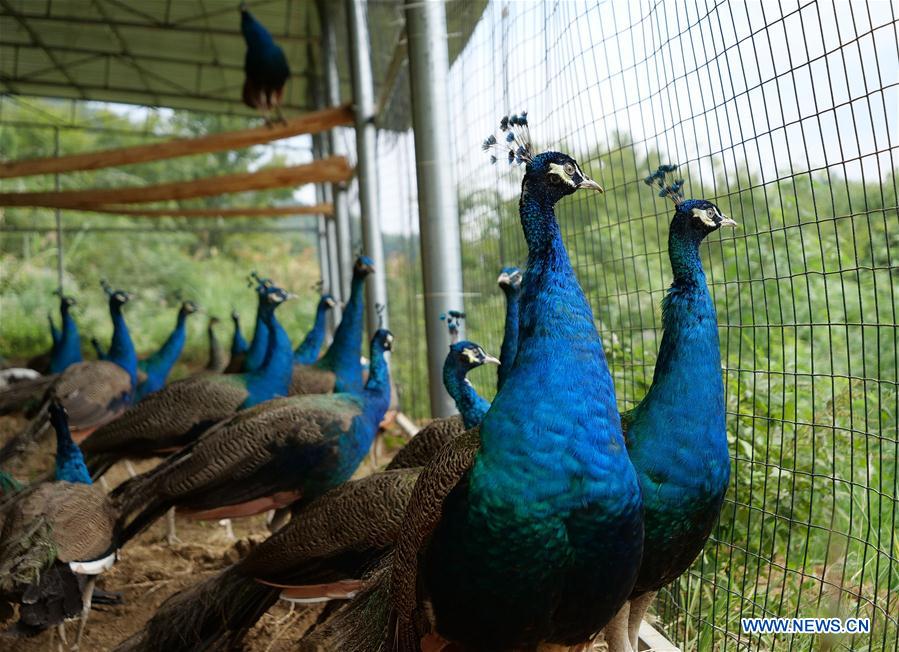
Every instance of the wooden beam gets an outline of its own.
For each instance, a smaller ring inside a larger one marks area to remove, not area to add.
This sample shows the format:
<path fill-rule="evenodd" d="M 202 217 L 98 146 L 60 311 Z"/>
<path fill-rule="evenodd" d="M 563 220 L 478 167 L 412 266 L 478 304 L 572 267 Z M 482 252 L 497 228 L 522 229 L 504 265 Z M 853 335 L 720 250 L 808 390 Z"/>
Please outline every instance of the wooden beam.
<path fill-rule="evenodd" d="M 0 163 L 0 178 L 8 178 L 89 170 L 170 159 L 188 155 L 238 149 L 304 134 L 310 134 L 353 123 L 353 113 L 347 105 L 313 112 L 289 119 L 286 123 L 228 132 L 224 132 L 193 138 L 186 138 L 122 148 L 75 154 L 66 156 L 19 160 Z"/>
<path fill-rule="evenodd" d="M 78 209 L 115 204 L 126 204 L 173 200 L 181 200 L 240 192 L 261 190 L 323 182 L 343 182 L 352 179 L 353 171 L 345 157 L 333 156 L 316 162 L 290 167 L 269 168 L 250 173 L 239 173 L 214 177 L 207 177 L 190 181 L 168 183 L 151 186 L 114 189 L 95 189 L 68 191 L 42 192 L 0 193 L 0 206 L 41 207 Z"/>
<path fill-rule="evenodd" d="M 333 215 L 333 205 L 329 203 L 322 204 L 262 207 L 228 208 L 175 209 L 132 208 L 121 206 L 108 205 L 85 207 L 77 210 L 112 215 L 135 217 L 148 217 L 152 218 L 165 217 L 201 218 L 276 217 L 304 215 L 320 215 L 329 216 Z"/>

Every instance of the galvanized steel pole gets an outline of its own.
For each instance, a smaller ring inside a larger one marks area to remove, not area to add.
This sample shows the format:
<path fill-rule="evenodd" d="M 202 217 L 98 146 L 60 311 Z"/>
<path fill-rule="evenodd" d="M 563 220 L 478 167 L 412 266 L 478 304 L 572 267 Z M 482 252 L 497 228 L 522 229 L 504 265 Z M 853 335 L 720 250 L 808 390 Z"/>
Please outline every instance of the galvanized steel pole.
<path fill-rule="evenodd" d="M 386 307 L 379 319 L 387 327 L 387 310 L 386 273 L 379 213 L 376 172 L 376 127 L 374 121 L 375 104 L 370 52 L 370 43 L 366 13 L 366 0 L 346 0 L 346 5 L 350 46 L 352 80 L 356 120 L 357 178 L 360 204 L 364 253 L 372 259 L 376 272 L 366 286 L 366 310 L 369 333 L 373 333 L 379 325 L 378 303 Z"/>
<path fill-rule="evenodd" d="M 316 229 L 317 247 L 322 287 L 322 293 L 330 293 L 336 297 L 339 293 L 339 289 L 335 291 L 340 282 L 339 275 L 335 275 L 332 263 L 332 253 L 329 239 L 328 222 L 332 220 L 321 214 L 317 219 Z M 327 340 L 325 344 L 329 343 L 339 321 L 339 305 L 328 312 L 326 323 Z M 331 186 L 324 184 L 315 184 L 316 199 L 318 203 L 330 203 L 332 198 Z M 313 139 L 313 156 L 318 159 L 326 156 L 326 145 L 321 134 L 314 134 Z"/>
<path fill-rule="evenodd" d="M 328 221 L 328 233 L 332 282 L 331 291 L 338 301 L 346 302 L 349 297 L 353 263 L 353 254 L 352 235 L 349 210 L 345 187 L 341 184 L 332 184 L 331 191 L 334 214 L 332 219 Z M 324 102 L 326 106 L 334 107 L 341 104 L 340 82 L 338 69 L 336 32 L 332 13 L 335 9 L 327 1 L 321 0 L 317 3 L 321 26 Z M 332 155 L 343 155 L 345 150 L 336 134 L 336 128 L 325 133 L 325 146 Z"/>
<path fill-rule="evenodd" d="M 450 339 L 445 323 L 440 320 L 440 314 L 450 310 L 464 310 L 459 222 L 456 190 L 445 140 L 449 122 L 447 90 L 448 58 L 445 7 L 441 0 L 406 0 L 405 6 L 415 145 L 421 251 L 428 353 L 430 403 L 433 417 L 444 417 L 456 412 L 455 405 L 442 386 L 442 369 Z"/>

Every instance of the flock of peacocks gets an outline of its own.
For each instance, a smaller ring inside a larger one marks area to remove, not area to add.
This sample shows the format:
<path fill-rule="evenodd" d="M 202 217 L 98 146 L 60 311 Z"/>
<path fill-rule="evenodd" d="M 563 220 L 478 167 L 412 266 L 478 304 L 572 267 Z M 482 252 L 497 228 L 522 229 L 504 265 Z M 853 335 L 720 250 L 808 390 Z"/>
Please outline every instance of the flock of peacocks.
<path fill-rule="evenodd" d="M 519 215 L 529 253 L 525 270 L 503 268 L 497 281 L 506 297 L 506 321 L 499 360 L 471 341 L 458 341 L 461 312 L 446 313 L 452 341 L 442 377 L 461 414 L 429 423 L 379 472 L 353 480 L 390 407 L 389 330 L 372 333 L 366 370 L 362 362 L 364 285 L 374 268 L 364 255 L 355 262 L 350 296 L 328 350 L 320 356 L 333 297 L 322 295 L 311 330 L 295 350 L 276 313 L 291 295 L 268 279 L 252 276 L 259 302 L 252 342 L 243 340 L 237 314 L 228 362 L 209 319 L 209 364 L 192 376 L 166 383 L 185 342 L 185 320 L 199 308 L 184 301 L 171 335 L 156 354 L 138 361 L 123 309 L 133 296 L 104 284 L 114 331 L 108 350 L 95 342 L 101 360 L 83 361 L 70 297 L 60 296 L 61 329 L 51 323 L 53 345 L 42 376 L 21 379 L 0 392 L 0 414 L 24 410 L 32 420 L 0 450 L 0 465 L 21 454 L 52 431 L 57 435 L 54 474 L 25 487 L 3 473 L 0 504 L 0 615 L 10 623 L 8 634 L 32 635 L 80 616 L 76 647 L 93 600 L 109 599 L 94 583 L 135 535 L 172 510 L 195 520 L 232 519 L 271 511 L 272 535 L 228 569 L 169 598 L 142 629 L 119 645 L 118 650 L 236 649 L 255 622 L 279 599 L 298 604 L 327 603 L 297 646 L 312 650 L 587 650 L 601 631 L 611 651 L 635 651 L 637 628 L 657 591 L 681 575 L 699 554 L 718 516 L 730 478 L 716 314 L 702 268 L 699 245 L 712 231 L 735 224 L 708 201 L 683 199 L 681 182 L 665 183 L 674 166 L 662 166 L 644 181 L 676 204 L 667 242 L 673 280 L 662 306 L 663 334 L 650 390 L 635 408 L 621 415 L 594 316 L 569 260 L 554 210 L 556 202 L 582 189 L 602 190 L 566 153 L 532 151 L 525 114 L 502 119 L 502 139 L 491 136 L 483 145 L 524 166 Z M 159 458 L 158 465 L 106 492 L 96 482 L 115 462 Z M 497 392 L 492 404 L 480 396 L 465 375 L 483 364 L 498 364 Z"/>
<path fill-rule="evenodd" d="M 331 343 L 321 357 L 332 296 L 321 295 L 312 328 L 295 349 L 275 313 L 292 294 L 253 274 L 258 303 L 253 339 L 245 342 L 236 312 L 229 356 L 218 342 L 215 317 L 208 321 L 209 356 L 204 370 L 171 383 L 167 380 L 186 343 L 186 321 L 199 307 L 186 300 L 178 311 L 174 330 L 156 353 L 139 361 L 123 310 L 133 295 L 104 284 L 114 334 L 107 348 L 91 339 L 97 359 L 84 361 L 71 297 L 60 294 L 61 327 L 50 317 L 52 349 L 25 368 L 0 371 L 0 415 L 24 411 L 30 421 L 0 448 L 1 467 L 55 433 L 55 468 L 27 486 L 0 469 L 0 620 L 5 636 L 32 636 L 53 627 L 68 649 L 78 649 L 92 604 L 117 599 L 95 586 L 97 576 L 112 567 L 133 538 L 168 513 L 170 542 L 175 542 L 174 512 L 196 520 L 232 519 L 270 512 L 271 536 L 219 574 L 170 597 L 143 627 L 115 649 L 185 651 L 240 648 L 249 629 L 279 599 L 298 605 L 325 603 L 296 647 L 354 652 L 587 650 L 601 633 L 612 652 L 635 652 L 639 625 L 657 591 L 680 576 L 698 556 L 718 517 L 730 477 L 716 314 L 699 258 L 702 239 L 723 226 L 736 225 L 710 202 L 683 198 L 683 181 L 666 182 L 677 166 L 662 165 L 644 181 L 676 204 L 667 242 L 673 280 L 662 306 L 663 334 L 651 387 L 637 407 L 621 415 L 592 310 L 572 268 L 554 211 L 556 202 L 582 189 L 603 191 L 570 156 L 556 151 L 533 152 L 526 114 L 503 117 L 500 132 L 483 143 L 493 159 L 525 166 L 519 208 L 528 254 L 526 269 L 503 268 L 497 281 L 507 300 L 504 334 L 499 360 L 471 341 L 459 341 L 461 311 L 444 315 L 452 339 L 442 377 L 460 415 L 432 421 L 410 440 L 381 471 L 353 480 L 390 409 L 392 333 L 382 328 L 371 334 L 366 370 L 362 356 L 364 285 L 374 266 L 362 255 L 354 264 L 350 295 Z M 275 120 L 290 70 L 282 49 L 243 6 L 241 29 L 247 43 L 243 100 Z M 158 459 L 156 466 L 107 492 L 103 476 L 115 463 Z M 465 375 L 484 364 L 498 364 L 497 392 L 492 404 L 479 395 Z M 65 621 L 80 619 L 71 647 L 66 636 Z"/>

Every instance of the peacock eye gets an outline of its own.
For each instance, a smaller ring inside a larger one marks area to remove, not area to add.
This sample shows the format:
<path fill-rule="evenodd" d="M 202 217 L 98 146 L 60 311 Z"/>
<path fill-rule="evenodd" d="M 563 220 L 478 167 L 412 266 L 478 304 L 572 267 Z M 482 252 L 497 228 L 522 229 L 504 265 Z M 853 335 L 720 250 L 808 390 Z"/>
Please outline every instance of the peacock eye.
<path fill-rule="evenodd" d="M 575 166 L 571 163 L 566 163 L 563 168 L 564 172 L 570 176 L 574 174 L 575 172 Z"/>

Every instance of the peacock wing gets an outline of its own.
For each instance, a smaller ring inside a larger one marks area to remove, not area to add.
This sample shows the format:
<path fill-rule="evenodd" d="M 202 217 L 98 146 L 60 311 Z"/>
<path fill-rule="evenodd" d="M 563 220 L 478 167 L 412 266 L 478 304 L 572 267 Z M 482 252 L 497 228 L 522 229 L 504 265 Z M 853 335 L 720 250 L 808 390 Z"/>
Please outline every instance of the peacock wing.
<path fill-rule="evenodd" d="M 275 584 L 300 585 L 334 581 L 348 577 L 359 577 L 375 559 L 377 554 L 391 546 L 398 536 L 405 512 L 421 469 L 401 469 L 379 473 L 340 485 L 306 505 L 287 525 L 253 550 L 240 564 L 242 574 Z"/>
<path fill-rule="evenodd" d="M 130 376 L 126 371 L 114 363 L 106 361 L 88 361 L 75 364 L 67 368 L 58 378 L 51 391 L 67 410 L 70 427 L 74 430 L 85 430 L 101 426 L 113 420 L 127 408 L 132 389 Z"/>
<path fill-rule="evenodd" d="M 202 375 L 179 380 L 148 396 L 129 410 L 118 419 L 97 430 L 81 444 L 82 450 L 91 455 L 110 452 L 134 454 L 149 454 L 164 449 L 184 445 L 215 423 L 234 413 L 248 396 L 248 391 L 239 376 Z"/>
<path fill-rule="evenodd" d="M 450 417 L 435 419 L 422 429 L 398 452 L 387 466 L 385 470 L 420 467 L 427 465 L 440 449 L 452 439 L 466 431 L 461 415 L 455 415 Z"/>
<path fill-rule="evenodd" d="M 472 466 L 480 446 L 480 428 L 476 427 L 455 438 L 440 450 L 422 472 L 414 488 L 395 547 L 392 563 L 390 589 L 392 605 L 392 616 L 395 626 L 388 634 L 397 638 L 393 643 L 401 649 L 410 649 L 414 645 L 416 650 L 421 636 L 415 630 L 415 614 L 418 601 L 417 588 L 420 556 L 441 518 L 444 501 Z"/>
<path fill-rule="evenodd" d="M 306 365 L 294 365 L 289 393 L 293 395 L 324 394 L 333 392 L 336 380 L 336 374 L 332 371 Z"/>
<path fill-rule="evenodd" d="M 202 436 L 174 468 L 161 477 L 156 491 L 194 509 L 205 509 L 242 502 L 281 491 L 298 488 L 313 470 L 318 474 L 325 474 L 337 464 L 339 456 L 339 436 L 348 431 L 354 418 L 361 413 L 361 403 L 343 396 L 327 395 L 279 398 L 261 404 L 238 414 Z"/>
<path fill-rule="evenodd" d="M 64 562 L 95 559 L 107 553 L 112 543 L 115 515 L 108 497 L 96 486 L 58 481 L 39 485 L 32 491 L 26 491 L 7 511 L 4 518 L 0 551 L 0 592 L 18 592 L 39 581 L 41 575 L 57 560 Z"/>

